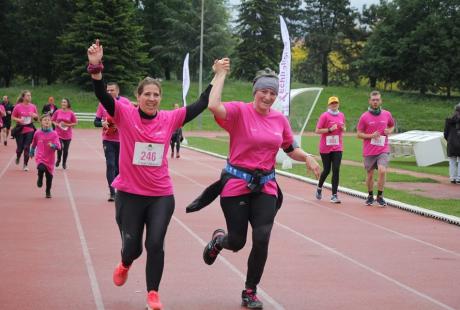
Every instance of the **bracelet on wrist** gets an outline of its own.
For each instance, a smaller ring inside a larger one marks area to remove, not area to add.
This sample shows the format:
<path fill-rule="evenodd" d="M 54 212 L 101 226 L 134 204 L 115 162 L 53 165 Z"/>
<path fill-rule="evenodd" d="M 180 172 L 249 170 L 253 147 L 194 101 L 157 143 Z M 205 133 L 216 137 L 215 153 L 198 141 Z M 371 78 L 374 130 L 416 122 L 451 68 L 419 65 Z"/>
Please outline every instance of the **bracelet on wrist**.
<path fill-rule="evenodd" d="M 104 67 L 101 61 L 99 64 L 93 64 L 89 63 L 87 67 L 87 69 L 88 73 L 93 74 L 97 74 L 102 72 L 104 68 Z"/>

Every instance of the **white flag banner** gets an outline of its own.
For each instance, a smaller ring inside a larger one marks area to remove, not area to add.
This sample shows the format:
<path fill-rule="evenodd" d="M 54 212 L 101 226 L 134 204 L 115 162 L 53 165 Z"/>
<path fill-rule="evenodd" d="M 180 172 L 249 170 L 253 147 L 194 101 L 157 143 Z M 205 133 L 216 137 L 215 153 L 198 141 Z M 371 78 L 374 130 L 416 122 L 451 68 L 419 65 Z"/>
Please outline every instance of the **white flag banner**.
<path fill-rule="evenodd" d="M 278 96 L 277 100 L 281 106 L 282 112 L 285 116 L 289 116 L 290 108 L 290 87 L 291 65 L 291 48 L 288 30 L 285 22 L 282 16 L 280 16 L 281 35 L 284 45 L 282 57 L 279 67 L 279 87 Z"/>
<path fill-rule="evenodd" d="M 183 95 L 183 105 L 185 108 L 186 104 L 186 98 L 190 85 L 189 63 L 189 53 L 187 53 L 187 54 L 185 57 L 183 67 L 183 77 L 182 81 Z"/>

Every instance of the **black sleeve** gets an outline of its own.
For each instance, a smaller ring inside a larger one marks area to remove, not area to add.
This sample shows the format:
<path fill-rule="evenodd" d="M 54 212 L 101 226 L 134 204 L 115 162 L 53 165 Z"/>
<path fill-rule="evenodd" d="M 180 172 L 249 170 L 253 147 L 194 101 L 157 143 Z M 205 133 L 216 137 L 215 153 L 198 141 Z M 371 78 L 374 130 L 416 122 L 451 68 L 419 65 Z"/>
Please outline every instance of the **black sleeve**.
<path fill-rule="evenodd" d="M 448 140 L 449 130 L 449 122 L 447 118 L 445 121 L 444 133 L 443 133 L 445 140 Z"/>
<path fill-rule="evenodd" d="M 282 150 L 286 153 L 289 153 L 293 151 L 294 151 L 295 148 L 299 148 L 300 147 L 296 140 L 294 140 L 293 143 L 286 148 Z"/>
<path fill-rule="evenodd" d="M 94 122 L 93 122 L 95 127 L 102 127 L 102 119 L 98 117 L 97 116 L 94 120 Z"/>
<path fill-rule="evenodd" d="M 290 145 L 286 148 L 282 150 L 286 153 L 289 153 L 295 150 L 294 149 L 294 148 L 292 144 Z"/>
<path fill-rule="evenodd" d="M 115 107 L 115 102 L 111 95 L 109 95 L 106 91 L 106 89 L 105 84 L 103 80 L 98 80 L 92 79 L 94 91 L 96 96 L 99 100 L 110 116 L 114 117 Z"/>
<path fill-rule="evenodd" d="M 192 120 L 206 109 L 208 105 L 209 99 L 209 95 L 212 88 L 212 87 L 211 83 L 206 89 L 200 96 L 200 97 L 197 101 L 192 104 L 187 106 L 186 109 L 186 114 L 185 119 L 183 124 L 185 124 L 188 122 Z"/>
<path fill-rule="evenodd" d="M 49 110 L 48 105 L 44 105 L 42 109 L 42 114 L 47 114 L 45 113 L 49 112 Z"/>

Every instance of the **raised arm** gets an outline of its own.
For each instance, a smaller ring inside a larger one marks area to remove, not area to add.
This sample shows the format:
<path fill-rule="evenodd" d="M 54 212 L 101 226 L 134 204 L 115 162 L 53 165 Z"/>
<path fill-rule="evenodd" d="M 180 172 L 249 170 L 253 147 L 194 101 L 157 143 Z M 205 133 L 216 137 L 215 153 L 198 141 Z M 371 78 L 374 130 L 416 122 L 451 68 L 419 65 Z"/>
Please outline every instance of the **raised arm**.
<path fill-rule="evenodd" d="M 224 74 L 229 71 L 230 67 L 230 63 L 226 61 L 216 60 L 213 66 L 213 70 L 215 74 L 210 84 L 205 91 L 201 94 L 199 99 L 194 103 L 186 107 L 186 116 L 184 122 L 184 124 L 192 120 L 201 113 L 207 108 L 209 103 L 210 93 L 214 87 L 214 85 L 218 76 Z"/>
<path fill-rule="evenodd" d="M 102 74 L 103 64 L 102 66 L 103 48 L 100 44 L 99 39 L 96 39 L 96 42 L 89 47 L 87 53 L 89 65 L 88 66 L 88 70 L 91 75 L 93 83 L 94 90 L 96 96 L 107 111 L 109 115 L 114 116 L 115 108 L 115 102 L 113 98 L 107 93 L 105 85 L 102 78 Z"/>
<path fill-rule="evenodd" d="M 216 64 L 212 67 L 216 69 L 216 74 L 213 80 L 213 87 L 210 94 L 209 99 L 208 109 L 214 114 L 214 116 L 220 119 L 226 119 L 226 110 L 221 100 L 221 97 L 225 80 L 228 70 L 221 70 L 221 65 L 230 67 L 230 59 L 224 58 L 214 63 Z"/>

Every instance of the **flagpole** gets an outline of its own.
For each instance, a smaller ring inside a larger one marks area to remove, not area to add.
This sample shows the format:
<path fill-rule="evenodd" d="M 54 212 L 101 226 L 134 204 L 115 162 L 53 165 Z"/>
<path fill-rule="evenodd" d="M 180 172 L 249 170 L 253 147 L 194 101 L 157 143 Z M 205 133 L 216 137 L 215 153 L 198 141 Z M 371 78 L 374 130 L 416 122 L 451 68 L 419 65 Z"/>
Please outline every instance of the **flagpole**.
<path fill-rule="evenodd" d="M 201 0 L 201 20 L 200 41 L 200 54 L 199 75 L 199 96 L 202 92 L 202 88 L 203 64 L 203 38 L 204 18 L 204 0 Z M 202 115 L 200 114 L 198 118 L 199 128 L 200 131 L 202 128 Z"/>

